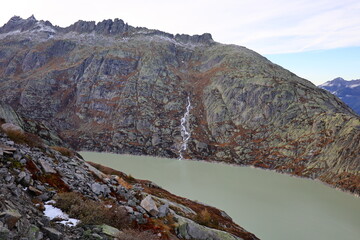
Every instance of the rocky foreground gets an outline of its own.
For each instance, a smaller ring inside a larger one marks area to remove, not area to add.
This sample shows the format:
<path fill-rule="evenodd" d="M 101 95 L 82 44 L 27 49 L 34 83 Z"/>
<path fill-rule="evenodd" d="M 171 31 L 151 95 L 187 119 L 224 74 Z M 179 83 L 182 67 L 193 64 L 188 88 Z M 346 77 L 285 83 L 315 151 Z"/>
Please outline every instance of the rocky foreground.
<path fill-rule="evenodd" d="M 318 179 L 353 193 L 360 193 L 360 118 L 337 97 L 271 62 L 260 55 L 244 47 L 217 43 L 207 34 L 191 36 L 187 35 L 174 35 L 155 30 L 133 27 L 120 20 L 106 20 L 100 23 L 79 21 L 66 28 L 57 27 L 46 21 L 39 21 L 32 17 L 25 19 L 14 17 L 0 29 L 0 84 L 1 98 L 27 119 L 41 122 L 44 127 L 58 132 L 64 142 L 76 149 L 162 156 L 177 158 L 200 159 L 261 167 L 300 176 Z"/>
<path fill-rule="evenodd" d="M 19 127 L 13 124 L 2 121 L 0 133 L 0 239 L 38 240 L 43 239 L 57 240 L 66 239 L 118 239 L 122 240 L 165 239 L 207 239 L 217 240 L 258 239 L 252 234 L 237 226 L 226 213 L 214 208 L 173 195 L 151 182 L 143 180 L 138 180 L 117 171 L 94 164 L 89 164 L 74 152 L 62 147 L 48 147 L 42 139 L 33 134 L 25 132 Z"/>

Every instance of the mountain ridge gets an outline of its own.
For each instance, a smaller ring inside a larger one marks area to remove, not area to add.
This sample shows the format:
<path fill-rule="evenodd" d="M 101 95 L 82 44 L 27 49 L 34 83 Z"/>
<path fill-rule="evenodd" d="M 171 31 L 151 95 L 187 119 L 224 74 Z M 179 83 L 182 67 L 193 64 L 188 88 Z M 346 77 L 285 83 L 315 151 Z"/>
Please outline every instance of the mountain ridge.
<path fill-rule="evenodd" d="M 329 81 L 325 82 L 325 83 L 318 86 L 319 87 L 328 91 L 335 95 L 341 99 L 347 104 L 359 115 L 360 115 L 360 79 L 354 80 L 346 80 L 340 77 L 339 77 Z"/>
<path fill-rule="evenodd" d="M 76 149 L 122 153 L 153 155 L 177 158 L 184 140 L 181 133 L 181 120 L 186 112 L 189 98 L 191 107 L 187 121 L 191 135 L 183 152 L 184 158 L 224 162 L 242 165 L 251 165 L 305 177 L 316 178 L 354 193 L 360 193 L 360 163 L 359 159 L 360 119 L 354 112 L 335 96 L 275 64 L 253 51 L 241 46 L 221 44 L 202 36 L 179 38 L 164 35 L 160 30 L 131 30 L 128 35 L 113 35 L 71 32 L 50 35 L 27 32 L 8 33 L 0 34 L 0 89 L 4 94 L 1 99 L 27 118 L 40 121 L 59 132 L 64 141 Z"/>
<path fill-rule="evenodd" d="M 113 20 L 110 19 L 95 23 L 95 21 L 86 21 L 80 20 L 69 26 L 63 28 L 58 26 L 54 26 L 49 21 L 37 20 L 33 15 L 26 19 L 22 19 L 21 17 L 17 16 L 12 17 L 9 21 L 0 28 L 0 34 L 12 33 L 17 31 L 22 32 L 31 31 L 48 33 L 50 37 L 58 32 L 64 34 L 71 32 L 76 32 L 80 34 L 85 33 L 92 33 L 109 36 L 125 36 L 138 33 L 146 35 L 157 35 L 167 37 L 183 43 L 212 43 L 213 41 L 211 34 L 207 33 L 199 35 L 176 34 L 176 35 L 157 30 L 154 30 L 143 27 L 134 27 L 129 25 L 122 20 L 117 18 Z"/>

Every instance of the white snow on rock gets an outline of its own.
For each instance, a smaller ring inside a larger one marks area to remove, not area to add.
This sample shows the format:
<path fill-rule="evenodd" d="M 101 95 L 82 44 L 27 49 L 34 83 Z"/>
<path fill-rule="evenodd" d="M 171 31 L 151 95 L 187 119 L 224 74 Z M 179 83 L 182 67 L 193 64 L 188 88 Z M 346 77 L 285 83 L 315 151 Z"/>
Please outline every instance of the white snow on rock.
<path fill-rule="evenodd" d="M 54 201 L 49 201 L 45 203 L 44 208 L 45 206 L 44 215 L 46 216 L 51 220 L 58 218 L 63 219 L 60 223 L 65 225 L 72 226 L 76 226 L 80 221 L 76 219 L 72 218 L 68 218 L 70 217 L 60 209 L 55 207 L 52 205 L 50 205 L 54 203 Z"/>
<path fill-rule="evenodd" d="M 321 87 L 325 87 L 325 86 L 329 87 L 334 86 L 334 84 L 327 82 L 324 83 L 318 86 Z"/>
<path fill-rule="evenodd" d="M 51 27 L 46 25 L 42 22 L 37 22 L 36 25 L 37 26 L 35 31 L 40 32 L 47 32 L 56 33 L 55 29 L 51 28 Z"/>
<path fill-rule="evenodd" d="M 350 88 L 355 88 L 360 86 L 360 84 L 353 84 L 348 86 Z"/>

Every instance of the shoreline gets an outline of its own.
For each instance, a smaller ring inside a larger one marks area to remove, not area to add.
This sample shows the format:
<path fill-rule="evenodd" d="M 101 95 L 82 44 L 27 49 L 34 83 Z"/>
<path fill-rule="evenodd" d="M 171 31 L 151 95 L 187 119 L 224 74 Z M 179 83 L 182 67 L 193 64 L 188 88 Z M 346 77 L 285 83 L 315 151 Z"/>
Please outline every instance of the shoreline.
<path fill-rule="evenodd" d="M 124 153 L 116 153 L 104 151 L 105 152 L 99 152 L 86 150 L 77 151 L 77 153 L 81 156 L 80 152 L 88 152 L 104 154 L 124 155 L 129 156 L 137 156 L 158 158 L 165 159 L 169 159 L 177 161 L 193 161 L 207 163 L 224 165 L 236 167 L 247 167 L 276 173 L 292 177 L 301 179 L 314 181 L 323 185 L 342 192 L 350 195 L 355 197 L 356 198 L 360 199 L 360 194 L 354 193 L 350 191 L 336 187 L 328 183 L 322 181 L 317 178 L 311 178 L 295 175 L 290 174 L 285 172 L 281 172 L 273 169 L 262 168 L 260 167 L 256 167 L 252 165 L 243 165 L 231 163 L 207 160 L 193 159 L 182 159 L 182 160 L 175 158 L 171 158 L 158 156 L 146 155 L 136 155 Z"/>

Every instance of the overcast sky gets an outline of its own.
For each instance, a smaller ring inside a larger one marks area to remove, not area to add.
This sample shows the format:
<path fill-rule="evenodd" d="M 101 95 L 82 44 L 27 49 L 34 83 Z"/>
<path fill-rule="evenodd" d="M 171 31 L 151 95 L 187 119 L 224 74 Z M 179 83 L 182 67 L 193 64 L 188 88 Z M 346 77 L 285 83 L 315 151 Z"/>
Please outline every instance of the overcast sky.
<path fill-rule="evenodd" d="M 95 1 L 83 0 L 10 0 L 1 2 L 0 17 L 0 26 L 6 23 L 12 16 L 17 15 L 26 18 L 33 14 L 39 20 L 49 20 L 55 25 L 65 27 L 80 19 L 98 21 L 109 19 L 119 18 L 133 26 L 142 26 L 172 33 L 200 34 L 206 32 L 211 33 L 215 41 L 223 43 L 235 44 L 245 46 L 267 56 L 275 61 L 277 55 L 285 56 L 290 53 L 294 56 L 303 56 L 302 52 L 325 51 L 332 49 L 357 49 L 360 45 L 360 0 L 223 0 L 219 1 L 211 0 L 99 0 Z M 300 76 L 310 78 L 314 82 L 326 80 L 324 75 L 318 74 L 323 79 L 313 76 L 302 76 L 297 69 L 290 69 Z M 354 78 L 360 78 L 360 70 L 348 76 Z M 337 59 L 342 63 L 346 64 L 346 59 Z M 339 71 L 335 77 L 345 74 Z M 287 68 L 286 63 L 277 62 Z M 316 64 L 309 60 L 308 64 Z"/>

